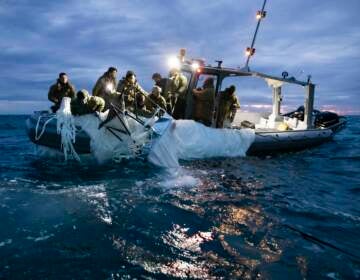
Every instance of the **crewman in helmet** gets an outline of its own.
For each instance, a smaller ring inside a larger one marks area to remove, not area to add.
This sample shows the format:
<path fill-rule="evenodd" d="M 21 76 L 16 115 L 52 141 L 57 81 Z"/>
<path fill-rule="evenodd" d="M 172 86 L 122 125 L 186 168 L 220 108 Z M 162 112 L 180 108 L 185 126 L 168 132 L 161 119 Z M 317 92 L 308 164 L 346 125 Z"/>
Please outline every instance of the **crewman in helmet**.
<path fill-rule="evenodd" d="M 145 101 L 146 108 L 150 111 L 153 112 L 159 107 L 166 111 L 166 103 L 165 98 L 161 95 L 162 89 L 158 86 L 154 86 L 151 93 L 147 97 Z"/>
<path fill-rule="evenodd" d="M 127 71 L 126 76 L 122 78 L 122 79 L 119 83 L 117 89 L 117 91 L 120 95 L 118 100 L 118 104 L 119 103 L 125 106 L 125 108 L 131 111 L 135 109 L 136 103 L 136 97 L 138 94 L 147 96 L 148 94 L 138 83 L 136 79 L 136 74 L 132 71 Z"/>
<path fill-rule="evenodd" d="M 236 95 L 236 87 L 233 85 L 228 88 L 227 88 L 222 92 L 220 93 L 218 106 L 217 111 L 217 117 L 216 126 L 217 128 L 230 127 L 235 117 L 238 108 L 239 109 L 240 108 L 240 104 Z"/>
<path fill-rule="evenodd" d="M 116 97 L 117 78 L 117 69 L 114 67 L 109 67 L 107 71 L 98 79 L 92 91 L 92 95 L 95 96 L 102 97 L 105 102 L 105 109 L 109 109 L 110 107 L 111 102 L 114 102 L 114 98 Z"/>
<path fill-rule="evenodd" d="M 60 73 L 56 83 L 51 86 L 48 93 L 48 98 L 51 102 L 55 103 L 54 104 L 51 108 L 53 112 L 56 112 L 60 107 L 63 97 L 70 97 L 71 99 L 75 97 L 75 88 L 69 81 L 67 74 L 62 72 L 63 73 Z"/>
<path fill-rule="evenodd" d="M 171 81 L 170 88 L 170 93 L 168 99 L 165 101 L 170 102 L 170 106 L 172 110 L 171 115 L 176 119 L 182 119 L 185 117 L 186 101 L 186 94 L 188 83 L 187 77 L 183 75 L 179 70 L 174 68 L 170 71 L 169 76 Z"/>
<path fill-rule="evenodd" d="M 76 93 L 76 98 L 71 101 L 71 110 L 73 115 L 83 115 L 92 113 L 97 112 L 101 112 L 104 110 L 105 106 L 105 102 L 101 97 L 95 96 L 90 96 L 87 90 L 83 89 Z"/>
<path fill-rule="evenodd" d="M 194 110 L 193 114 L 194 120 L 202 123 L 207 126 L 211 126 L 214 113 L 215 94 L 214 83 L 214 78 L 208 78 L 204 81 L 202 89 L 193 89 L 194 105 Z"/>

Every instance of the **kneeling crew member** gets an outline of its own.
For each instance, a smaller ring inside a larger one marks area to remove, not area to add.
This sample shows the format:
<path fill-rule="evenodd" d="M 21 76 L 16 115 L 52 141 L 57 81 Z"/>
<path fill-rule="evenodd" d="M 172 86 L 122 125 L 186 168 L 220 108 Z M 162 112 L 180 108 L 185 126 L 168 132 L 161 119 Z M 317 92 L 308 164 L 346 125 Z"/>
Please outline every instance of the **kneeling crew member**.
<path fill-rule="evenodd" d="M 97 112 L 101 112 L 104 110 L 105 106 L 105 101 L 100 97 L 94 96 L 90 96 L 87 90 L 83 89 L 79 91 L 78 91 L 76 95 L 76 98 L 72 100 L 71 105 L 71 110 L 73 115 L 83 115 L 92 113 Z"/>
<path fill-rule="evenodd" d="M 60 73 L 56 83 L 51 86 L 48 93 L 48 98 L 51 102 L 55 103 L 54 104 L 51 108 L 54 113 L 59 109 L 62 101 L 63 97 L 70 97 L 72 100 L 75 96 L 75 87 L 69 82 L 68 77 L 66 73 Z"/>
<path fill-rule="evenodd" d="M 137 94 L 144 95 L 148 95 L 148 93 L 144 90 L 142 88 L 138 83 L 136 79 L 136 74 L 132 71 L 127 71 L 126 75 L 119 83 L 117 88 L 117 92 L 121 95 L 119 95 L 120 100 L 118 100 L 118 104 L 125 105 L 125 108 L 131 111 L 135 109 L 136 105 L 135 103 Z"/>
<path fill-rule="evenodd" d="M 162 96 L 161 95 L 162 90 L 161 89 L 159 86 L 154 86 L 150 95 L 148 95 L 145 102 L 146 108 L 152 112 L 156 112 L 155 111 L 157 108 L 156 104 L 157 105 L 163 109 L 165 112 L 166 110 L 166 102 L 164 97 Z"/>

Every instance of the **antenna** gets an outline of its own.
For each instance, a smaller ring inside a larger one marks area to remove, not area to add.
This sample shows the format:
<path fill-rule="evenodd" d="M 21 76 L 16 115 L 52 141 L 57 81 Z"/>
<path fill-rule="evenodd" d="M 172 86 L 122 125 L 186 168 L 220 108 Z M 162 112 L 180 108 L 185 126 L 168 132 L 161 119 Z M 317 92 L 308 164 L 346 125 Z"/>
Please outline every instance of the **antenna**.
<path fill-rule="evenodd" d="M 267 0 L 264 0 L 263 5 L 261 10 L 256 13 L 257 24 L 254 35 L 252 40 L 251 47 L 247 47 L 245 52 L 247 57 L 246 63 L 245 65 L 245 69 L 249 69 L 249 65 L 250 57 L 254 55 L 255 53 L 255 49 L 254 47 L 256 38 L 260 24 L 261 21 L 266 15 L 265 7 Z"/>

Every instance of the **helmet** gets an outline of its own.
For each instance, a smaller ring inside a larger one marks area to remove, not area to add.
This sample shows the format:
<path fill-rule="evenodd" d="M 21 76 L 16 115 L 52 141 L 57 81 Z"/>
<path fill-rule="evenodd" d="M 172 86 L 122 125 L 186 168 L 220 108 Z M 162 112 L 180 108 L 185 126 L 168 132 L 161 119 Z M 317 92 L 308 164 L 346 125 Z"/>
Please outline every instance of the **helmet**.
<path fill-rule="evenodd" d="M 234 93 L 236 91 L 236 87 L 233 85 L 231 85 L 228 89 L 230 94 Z"/>
<path fill-rule="evenodd" d="M 110 67 L 109 67 L 107 72 L 111 72 L 115 71 L 118 72 L 117 68 L 116 68 L 112 66 Z"/>
<path fill-rule="evenodd" d="M 152 75 L 152 79 L 161 79 L 162 78 L 160 73 L 155 73 Z"/>
<path fill-rule="evenodd" d="M 135 72 L 130 70 L 128 72 L 127 70 L 126 77 L 127 78 L 129 78 L 131 76 L 136 76 Z"/>
<path fill-rule="evenodd" d="M 81 89 L 83 90 L 78 91 L 76 95 L 77 99 L 82 100 L 84 100 L 88 98 L 89 96 L 89 92 L 85 89 Z"/>

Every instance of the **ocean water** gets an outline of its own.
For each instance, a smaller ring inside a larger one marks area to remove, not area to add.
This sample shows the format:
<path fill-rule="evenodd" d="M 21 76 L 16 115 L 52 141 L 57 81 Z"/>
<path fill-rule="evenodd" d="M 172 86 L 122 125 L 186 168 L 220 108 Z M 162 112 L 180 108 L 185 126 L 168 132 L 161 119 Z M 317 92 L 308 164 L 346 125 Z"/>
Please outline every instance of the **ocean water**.
<path fill-rule="evenodd" d="M 40 157 L 25 133 L 25 116 L 0 116 L 0 279 L 257 279 L 355 279 L 360 277 L 360 117 L 349 117 L 347 127 L 336 135 L 334 140 L 314 149 L 264 158 L 254 157 L 202 160 L 181 163 L 181 168 L 168 170 L 156 167 L 143 160 L 128 160 L 121 163 L 101 165 L 70 162 L 65 163 L 58 159 Z"/>

